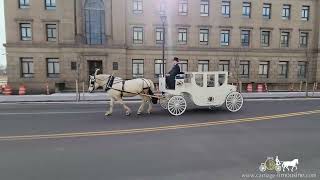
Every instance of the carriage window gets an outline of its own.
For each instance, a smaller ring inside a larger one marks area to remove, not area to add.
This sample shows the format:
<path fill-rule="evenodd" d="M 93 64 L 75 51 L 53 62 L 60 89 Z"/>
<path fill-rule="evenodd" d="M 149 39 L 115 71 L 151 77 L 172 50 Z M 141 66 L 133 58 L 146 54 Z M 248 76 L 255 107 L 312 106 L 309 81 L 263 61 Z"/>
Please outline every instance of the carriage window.
<path fill-rule="evenodd" d="M 196 74 L 195 77 L 195 81 L 198 86 L 203 87 L 203 74 Z"/>
<path fill-rule="evenodd" d="M 219 86 L 222 86 L 224 84 L 226 79 L 226 75 L 224 74 L 219 74 L 219 80 L 218 78 Z"/>
<path fill-rule="evenodd" d="M 184 79 L 184 83 L 191 83 L 191 80 L 193 76 L 191 75 L 193 74 L 185 74 Z"/>
<path fill-rule="evenodd" d="M 207 87 L 215 87 L 215 74 L 210 74 L 208 75 L 207 76 Z"/>

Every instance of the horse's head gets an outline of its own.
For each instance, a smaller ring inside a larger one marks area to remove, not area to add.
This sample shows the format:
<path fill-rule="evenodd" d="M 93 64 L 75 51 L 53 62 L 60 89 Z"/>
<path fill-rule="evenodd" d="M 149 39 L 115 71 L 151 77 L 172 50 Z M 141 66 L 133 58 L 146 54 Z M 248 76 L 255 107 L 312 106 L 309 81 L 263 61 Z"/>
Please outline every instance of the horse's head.
<path fill-rule="evenodd" d="M 98 77 L 97 73 L 99 72 L 99 69 L 96 70 L 94 75 L 90 75 L 89 78 L 89 85 L 88 92 L 91 93 L 96 89 L 100 87 L 99 83 L 97 81 L 97 75 Z"/>

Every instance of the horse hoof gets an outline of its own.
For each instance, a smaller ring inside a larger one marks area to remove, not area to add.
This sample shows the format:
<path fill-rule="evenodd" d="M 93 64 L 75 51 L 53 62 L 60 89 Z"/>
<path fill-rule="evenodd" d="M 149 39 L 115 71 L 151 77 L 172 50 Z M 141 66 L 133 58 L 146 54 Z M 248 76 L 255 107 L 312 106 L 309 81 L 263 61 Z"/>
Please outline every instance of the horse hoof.
<path fill-rule="evenodd" d="M 137 112 L 137 115 L 141 115 L 141 112 Z"/>
<path fill-rule="evenodd" d="M 130 116 L 132 114 L 130 112 L 126 112 L 126 116 Z"/>
<path fill-rule="evenodd" d="M 105 116 L 111 116 L 113 114 L 110 113 L 106 113 Z"/>

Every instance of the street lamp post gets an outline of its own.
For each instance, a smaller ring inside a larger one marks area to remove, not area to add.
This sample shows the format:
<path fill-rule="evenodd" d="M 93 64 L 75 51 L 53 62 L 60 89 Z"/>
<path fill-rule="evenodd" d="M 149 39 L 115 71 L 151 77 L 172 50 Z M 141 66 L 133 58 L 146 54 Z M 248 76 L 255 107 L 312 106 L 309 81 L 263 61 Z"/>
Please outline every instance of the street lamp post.
<path fill-rule="evenodd" d="M 164 78 L 165 76 L 165 24 L 167 17 L 164 13 L 160 16 L 162 23 L 163 33 L 162 48 L 162 74 Z"/>

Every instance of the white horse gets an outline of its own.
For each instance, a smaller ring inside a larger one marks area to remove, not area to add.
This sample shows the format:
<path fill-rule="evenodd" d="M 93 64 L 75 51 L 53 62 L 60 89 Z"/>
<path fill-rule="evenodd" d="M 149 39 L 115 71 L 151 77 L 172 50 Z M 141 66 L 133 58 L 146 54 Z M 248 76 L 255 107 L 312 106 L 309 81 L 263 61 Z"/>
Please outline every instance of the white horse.
<path fill-rule="evenodd" d="M 285 171 L 285 167 L 288 171 L 290 171 L 289 167 L 293 167 L 291 169 L 292 173 L 295 167 L 295 170 L 297 170 L 297 166 L 299 163 L 298 159 L 295 159 L 291 161 L 283 161 L 282 166 L 283 171 Z"/>
<path fill-rule="evenodd" d="M 89 91 L 90 93 L 97 89 L 101 87 L 105 90 L 110 98 L 110 109 L 104 114 L 107 116 L 112 114 L 113 110 L 114 102 L 117 101 L 122 104 L 126 112 L 126 116 L 131 114 L 131 110 L 123 101 L 122 97 L 132 97 L 138 95 L 142 98 L 142 102 L 138 110 L 137 114 L 140 115 L 143 110 L 146 102 L 148 105 L 147 113 L 150 114 L 152 109 L 152 98 L 147 96 L 139 95 L 142 94 L 147 94 L 152 95 L 155 90 L 154 84 L 151 80 L 142 78 L 129 80 L 124 80 L 118 77 L 115 77 L 114 81 L 109 89 L 107 86 L 108 81 L 111 79 L 111 75 L 105 74 L 97 74 L 99 70 L 98 68 L 94 75 L 90 75 L 88 92 Z"/>

